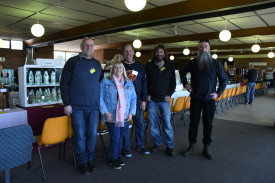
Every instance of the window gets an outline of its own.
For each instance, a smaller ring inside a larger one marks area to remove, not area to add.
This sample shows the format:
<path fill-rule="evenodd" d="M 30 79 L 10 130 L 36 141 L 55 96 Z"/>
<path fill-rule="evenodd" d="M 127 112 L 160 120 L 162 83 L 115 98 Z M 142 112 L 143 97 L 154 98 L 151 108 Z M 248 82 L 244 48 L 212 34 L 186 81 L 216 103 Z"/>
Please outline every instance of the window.
<path fill-rule="evenodd" d="M 23 42 L 21 41 L 15 41 L 11 40 L 11 49 L 19 50 L 23 50 Z"/>
<path fill-rule="evenodd" d="M 6 40 L 3 40 L 3 46 L 0 48 L 5 48 L 9 49 L 10 47 L 10 41 Z"/>

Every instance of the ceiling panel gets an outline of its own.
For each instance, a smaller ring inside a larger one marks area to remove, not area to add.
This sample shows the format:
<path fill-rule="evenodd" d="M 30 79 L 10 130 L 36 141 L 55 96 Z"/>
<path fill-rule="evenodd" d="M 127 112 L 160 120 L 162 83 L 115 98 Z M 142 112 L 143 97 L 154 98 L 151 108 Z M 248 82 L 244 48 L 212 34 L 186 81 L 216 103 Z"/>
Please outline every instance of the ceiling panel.
<path fill-rule="evenodd" d="M 81 12 L 68 9 L 64 8 L 56 7 L 51 7 L 47 9 L 40 15 L 48 14 L 46 15 L 58 17 L 63 19 L 67 19 L 68 16 L 69 21 L 72 20 L 84 22 L 87 24 L 93 22 L 99 21 L 105 19 L 105 17 L 95 15 L 92 13 Z M 43 16 L 40 17 L 43 18 Z"/>
<path fill-rule="evenodd" d="M 97 15 L 101 17 L 109 18 L 118 16 L 123 15 L 129 13 L 120 8 L 111 8 L 113 7 L 109 5 L 110 2 L 106 4 L 107 6 L 101 4 L 93 3 L 89 1 L 83 1 L 68 0 L 61 4 L 61 6 L 68 8 L 72 10 L 76 10 L 81 12 L 85 12 L 87 13 L 86 16 L 89 16 L 89 14 L 93 14 Z M 104 13 L 102 10 L 104 7 Z M 99 3 L 103 3 L 102 1 Z M 84 16 L 83 18 L 85 18 Z"/>
<path fill-rule="evenodd" d="M 275 24 L 275 20 L 274 16 L 275 18 L 275 13 L 271 14 L 261 15 L 261 16 L 266 23 L 270 26 L 274 26 Z"/>
<path fill-rule="evenodd" d="M 266 25 L 261 19 L 256 16 L 252 16 L 250 17 L 238 18 L 234 19 L 230 19 L 230 23 L 231 22 L 235 24 L 241 28 L 244 29 L 259 27 L 265 27 Z"/>
<path fill-rule="evenodd" d="M 274 13 L 275 13 L 275 7 L 270 7 L 272 8 L 269 8 L 261 10 L 257 10 L 256 12 L 261 15 L 265 14 Z"/>
<path fill-rule="evenodd" d="M 200 33 L 213 32 L 213 30 L 206 27 L 202 25 L 198 24 L 196 24 L 192 25 L 180 26 L 181 28 L 194 33 Z"/>

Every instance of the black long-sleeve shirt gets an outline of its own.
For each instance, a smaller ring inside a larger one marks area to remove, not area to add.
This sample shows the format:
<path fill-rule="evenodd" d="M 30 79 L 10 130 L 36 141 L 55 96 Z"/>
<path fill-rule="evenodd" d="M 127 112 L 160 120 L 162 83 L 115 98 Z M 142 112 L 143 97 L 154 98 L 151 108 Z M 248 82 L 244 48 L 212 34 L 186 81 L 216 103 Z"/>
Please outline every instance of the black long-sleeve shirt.
<path fill-rule="evenodd" d="M 213 60 L 212 69 L 209 71 L 199 71 L 197 68 L 197 63 L 196 59 L 192 59 L 180 72 L 180 74 L 181 80 L 184 86 L 189 83 L 188 82 L 186 76 L 189 71 L 191 74 L 191 83 L 192 91 L 190 95 L 192 99 L 207 100 L 211 99 L 212 98 L 211 93 L 215 92 L 220 96 L 223 92 L 226 87 L 227 82 L 227 78 L 225 74 L 224 70 L 220 62 L 214 59 Z M 219 85 L 217 90 L 216 91 L 217 77 L 219 80 Z"/>
<path fill-rule="evenodd" d="M 166 95 L 170 96 L 174 93 L 176 86 L 175 72 L 174 65 L 171 61 L 165 61 L 164 65 L 160 68 L 157 66 L 155 61 L 151 61 L 145 65 L 146 74 L 147 82 L 147 91 L 148 95 L 150 95 L 152 99 L 162 101 L 164 101 Z"/>

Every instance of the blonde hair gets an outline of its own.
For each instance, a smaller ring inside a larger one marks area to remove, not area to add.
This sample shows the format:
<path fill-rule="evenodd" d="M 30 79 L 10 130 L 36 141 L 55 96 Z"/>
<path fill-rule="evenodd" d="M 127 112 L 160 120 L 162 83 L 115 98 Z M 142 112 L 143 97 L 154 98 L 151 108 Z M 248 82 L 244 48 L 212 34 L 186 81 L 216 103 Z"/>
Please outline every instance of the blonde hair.
<path fill-rule="evenodd" d="M 126 70 L 122 62 L 118 61 L 116 62 L 114 62 L 112 66 L 110 72 L 110 76 L 109 74 L 108 78 L 111 79 L 113 74 L 113 70 L 114 66 L 119 64 L 120 65 L 122 66 L 123 70 L 123 76 L 125 81 L 129 81 L 129 78 L 127 77 Z"/>

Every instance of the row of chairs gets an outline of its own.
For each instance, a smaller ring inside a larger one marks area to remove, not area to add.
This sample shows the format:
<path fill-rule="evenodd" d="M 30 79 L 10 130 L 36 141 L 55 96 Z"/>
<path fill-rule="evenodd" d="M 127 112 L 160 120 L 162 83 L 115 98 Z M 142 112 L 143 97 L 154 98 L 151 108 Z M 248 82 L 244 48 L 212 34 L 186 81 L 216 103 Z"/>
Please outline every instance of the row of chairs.
<path fill-rule="evenodd" d="M 186 111 L 190 109 L 190 103 L 191 99 L 190 95 L 188 96 L 186 96 L 178 97 L 176 101 L 174 107 L 173 105 L 174 99 L 172 98 L 170 99 L 171 115 L 172 124 L 175 132 L 176 128 L 176 124 L 175 126 L 174 116 L 175 114 L 180 112 L 181 114 L 181 118 L 182 118 L 184 122 L 184 126 L 187 126 L 187 120 L 185 114 Z"/>

